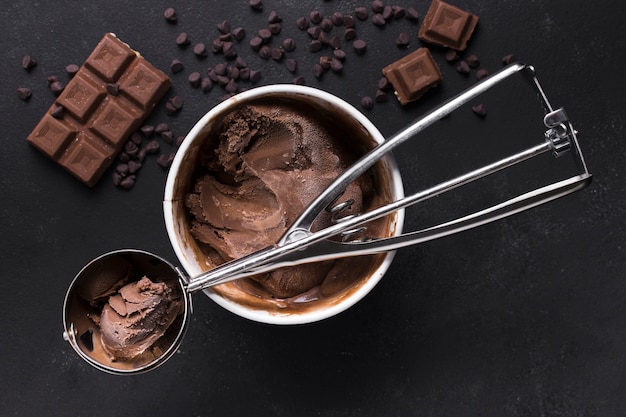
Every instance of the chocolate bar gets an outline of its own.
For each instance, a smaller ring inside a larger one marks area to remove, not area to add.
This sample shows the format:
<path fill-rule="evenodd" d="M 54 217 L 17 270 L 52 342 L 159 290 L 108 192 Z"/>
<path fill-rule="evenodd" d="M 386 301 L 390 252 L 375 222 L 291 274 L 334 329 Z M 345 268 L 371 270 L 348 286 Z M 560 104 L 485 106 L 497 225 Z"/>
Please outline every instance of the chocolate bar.
<path fill-rule="evenodd" d="M 478 22 L 478 16 L 451 5 L 440 0 L 433 0 L 425 16 L 421 27 L 418 33 L 418 38 L 426 42 L 460 51 L 465 50 L 468 42 Z"/>
<path fill-rule="evenodd" d="M 394 88 L 397 99 L 404 105 L 421 97 L 425 92 L 441 83 L 442 79 L 440 69 L 427 48 L 420 48 L 397 61 L 396 61 L 386 67 L 382 70 L 384 76 L 387 78 Z"/>
<path fill-rule="evenodd" d="M 137 130 L 172 84 L 168 77 L 111 33 L 107 33 L 70 81 L 39 123 L 27 138 L 29 143 L 52 159 L 88 186 L 94 186 L 125 144 L 131 133 Z"/>

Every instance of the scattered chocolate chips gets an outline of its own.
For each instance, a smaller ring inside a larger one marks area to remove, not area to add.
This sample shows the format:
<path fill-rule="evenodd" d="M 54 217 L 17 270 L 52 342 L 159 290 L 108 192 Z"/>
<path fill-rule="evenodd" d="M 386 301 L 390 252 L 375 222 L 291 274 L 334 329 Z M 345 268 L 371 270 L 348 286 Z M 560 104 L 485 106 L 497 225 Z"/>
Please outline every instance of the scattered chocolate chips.
<path fill-rule="evenodd" d="M 373 0 L 371 4 L 371 8 L 373 12 L 377 13 L 381 13 L 382 12 L 384 8 L 384 4 L 382 0 Z"/>
<path fill-rule="evenodd" d="M 309 16 L 309 20 L 314 24 L 320 24 L 323 18 L 323 17 L 322 13 L 318 10 L 314 10 L 310 12 Z"/>
<path fill-rule="evenodd" d="M 464 60 L 461 60 L 457 66 L 456 69 L 458 73 L 465 75 L 469 74 L 471 70 L 468 63 Z"/>
<path fill-rule="evenodd" d="M 26 101 L 32 96 L 32 93 L 30 89 L 26 87 L 20 87 L 18 88 L 17 89 L 17 95 L 21 100 Z"/>
<path fill-rule="evenodd" d="M 64 115 L 64 107 L 61 105 L 53 105 L 50 112 L 51 116 L 57 119 L 62 119 Z"/>
<path fill-rule="evenodd" d="M 182 32 L 177 36 L 175 41 L 178 46 L 181 47 L 185 47 L 189 45 L 190 43 L 190 41 L 186 32 Z"/>
<path fill-rule="evenodd" d="M 400 32 L 398 36 L 396 41 L 396 45 L 399 47 L 404 48 L 408 47 L 408 46 L 410 42 L 410 38 L 408 32 Z"/>
<path fill-rule="evenodd" d="M 354 16 L 358 19 L 362 21 L 366 20 L 368 18 L 369 14 L 368 9 L 364 7 L 356 7 L 354 11 Z"/>
<path fill-rule="evenodd" d="M 487 109 L 485 105 L 482 103 L 472 106 L 472 111 L 478 116 L 482 118 L 486 117 L 487 113 Z"/>
<path fill-rule="evenodd" d="M 172 97 L 166 102 L 165 106 L 166 112 L 168 115 L 172 115 L 178 112 L 183 108 L 184 102 L 183 98 L 177 95 Z"/>
<path fill-rule="evenodd" d="M 50 89 L 53 94 L 58 96 L 64 89 L 65 88 L 65 84 L 60 81 L 53 81 L 49 86 Z"/>
<path fill-rule="evenodd" d="M 170 66 L 170 70 L 174 73 L 178 73 L 182 71 L 183 71 L 184 67 L 183 63 L 179 60 L 178 59 L 174 59 L 171 63 Z"/>
<path fill-rule="evenodd" d="M 292 38 L 285 38 L 282 43 L 282 47 L 284 51 L 289 52 L 290 52 L 294 51 L 296 47 L 296 43 L 294 39 Z"/>
<path fill-rule="evenodd" d="M 367 44 L 364 40 L 360 39 L 354 40 L 353 47 L 355 51 L 358 55 L 360 55 L 364 54 L 367 48 Z"/>
<path fill-rule="evenodd" d="M 296 72 L 297 68 L 297 60 L 292 58 L 290 58 L 285 61 L 285 65 L 288 71 L 292 73 Z"/>
<path fill-rule="evenodd" d="M 21 66 L 26 70 L 30 70 L 35 67 L 38 63 L 29 55 L 27 54 L 23 56 Z"/>
<path fill-rule="evenodd" d="M 163 168 L 166 169 L 170 167 L 173 161 L 174 157 L 174 153 L 169 153 L 165 154 L 161 154 L 157 159 L 157 164 Z"/>
<path fill-rule="evenodd" d="M 202 58 L 206 57 L 208 54 L 208 52 L 204 43 L 200 42 L 200 43 L 195 44 L 193 48 L 193 52 L 197 57 Z"/>
<path fill-rule="evenodd" d="M 65 67 L 65 69 L 67 74 L 71 77 L 73 77 L 78 71 L 79 70 L 79 66 L 75 64 L 70 64 Z"/>
<path fill-rule="evenodd" d="M 221 34 L 226 34 L 230 33 L 231 29 L 231 28 L 230 24 L 228 20 L 224 20 L 220 22 L 219 22 L 216 26 L 219 32 L 223 33 Z"/>
<path fill-rule="evenodd" d="M 200 73 L 196 71 L 189 74 L 188 79 L 189 83 L 194 87 L 199 87 L 201 82 L 201 78 L 202 78 Z"/>
<path fill-rule="evenodd" d="M 503 65 L 507 65 L 512 64 L 512 63 L 517 61 L 517 60 L 516 56 L 512 54 L 508 54 L 502 58 L 502 63 Z"/>
<path fill-rule="evenodd" d="M 236 27 L 232 32 L 232 34 L 233 38 L 237 41 L 241 41 L 245 37 L 246 33 L 245 29 L 242 27 Z"/>
<path fill-rule="evenodd" d="M 376 102 L 378 103 L 382 103 L 387 101 L 388 100 L 388 96 L 387 92 L 379 89 L 376 91 L 375 98 Z"/>
<path fill-rule="evenodd" d="M 372 17 L 372 23 L 377 26 L 384 26 L 386 23 L 386 21 L 381 13 L 375 13 Z"/>
<path fill-rule="evenodd" d="M 476 79 L 480 81 L 481 80 L 485 78 L 489 75 L 489 71 L 484 68 L 481 68 L 476 71 Z"/>
<path fill-rule="evenodd" d="M 165 20 L 169 22 L 170 23 L 175 23 L 177 20 L 177 15 L 175 9 L 171 7 L 170 7 L 165 10 L 163 15 L 164 15 Z"/>
<path fill-rule="evenodd" d="M 263 5 L 262 0 L 249 0 L 249 6 L 253 9 L 257 11 L 261 11 L 263 9 Z"/>
<path fill-rule="evenodd" d="M 451 63 L 455 61 L 459 58 L 459 56 L 456 50 L 452 49 L 448 49 L 445 54 L 445 57 L 446 61 Z"/>
<path fill-rule="evenodd" d="M 292 81 L 293 84 L 298 85 L 305 85 L 305 78 L 302 76 L 297 76 L 299 77 L 295 77 Z"/>
<path fill-rule="evenodd" d="M 268 18 L 268 23 L 272 24 L 273 23 L 277 23 L 282 22 L 282 19 L 275 10 L 273 10 L 269 13 Z"/>
<path fill-rule="evenodd" d="M 363 98 L 362 96 L 360 103 L 362 107 L 368 110 L 373 108 L 374 101 L 373 100 L 370 96 L 364 96 Z"/>
<path fill-rule="evenodd" d="M 413 22 L 417 22 L 419 19 L 419 14 L 415 8 L 411 7 L 410 7 L 406 9 L 406 19 L 407 19 Z"/>
<path fill-rule="evenodd" d="M 468 64 L 471 68 L 475 68 L 479 66 L 480 64 L 480 60 L 478 56 L 474 54 L 470 54 L 466 59 L 466 60 Z"/>
<path fill-rule="evenodd" d="M 136 181 L 136 176 L 134 175 L 129 175 L 127 176 L 122 178 L 119 182 L 118 186 L 121 188 L 126 189 L 130 189 L 135 185 Z"/>

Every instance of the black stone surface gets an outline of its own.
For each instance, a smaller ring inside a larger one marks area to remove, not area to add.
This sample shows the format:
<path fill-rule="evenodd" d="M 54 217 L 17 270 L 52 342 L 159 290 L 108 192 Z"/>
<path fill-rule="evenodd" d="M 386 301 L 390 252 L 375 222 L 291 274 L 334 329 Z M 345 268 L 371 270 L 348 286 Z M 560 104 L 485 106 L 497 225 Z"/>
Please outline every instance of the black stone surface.
<path fill-rule="evenodd" d="M 65 65 L 82 63 L 105 33 L 113 32 L 165 72 L 174 58 L 184 61 L 185 71 L 172 75 L 173 87 L 167 96 L 182 95 L 186 105 L 176 116 L 167 116 L 163 101 L 148 122 L 168 122 L 176 136 L 185 134 L 223 93 L 217 86 L 207 95 L 189 85 L 187 75 L 223 61 L 221 57 L 196 58 L 191 47 L 180 49 L 174 39 L 185 30 L 191 41 L 209 44 L 218 35 L 217 24 L 227 18 L 233 27 L 246 27 L 246 39 L 236 45 L 250 67 L 263 71 L 259 85 L 291 81 L 297 75 L 304 75 L 307 84 L 336 94 L 359 108 L 362 95 L 375 95 L 381 68 L 422 45 L 417 39 L 418 25 L 405 19 L 389 21 L 383 28 L 356 20 L 357 34 L 369 44 L 366 53 L 358 57 L 348 45 L 343 73 L 314 78 L 311 68 L 320 55 L 308 52 L 308 35 L 296 28 L 296 19 L 316 9 L 329 16 L 336 11 L 351 14 L 356 6 L 371 6 L 367 1 L 315 1 L 265 0 L 262 13 L 251 9 L 246 1 L 126 2 L 43 2 L 26 0 L 3 5 L 0 11 L 2 148 L 0 152 L 2 278 L 0 282 L 0 414 L 7 416 L 63 415 L 88 416 L 184 415 L 189 416 L 307 415 L 326 416 L 609 416 L 626 414 L 626 258 L 625 254 L 626 170 L 624 71 L 626 44 L 622 26 L 626 14 L 620 2 L 457 0 L 451 3 L 481 16 L 465 55 L 477 54 L 483 68 L 496 72 L 503 56 L 512 53 L 537 67 L 539 78 L 555 107 L 564 106 L 578 131 L 594 181 L 589 188 L 553 203 L 474 230 L 400 251 L 383 281 L 362 301 L 341 315 L 315 324 L 287 327 L 258 324 L 229 313 L 202 295 L 197 295 L 191 326 L 180 350 L 164 367 L 137 377 L 120 377 L 104 374 L 79 359 L 62 337 L 62 303 L 68 284 L 84 264 L 101 253 L 124 247 L 143 248 L 177 263 L 164 228 L 161 203 L 166 174 L 150 156 L 131 191 L 113 187 L 109 172 L 97 186 L 90 190 L 32 148 L 24 140 L 53 101 L 45 79 L 53 73 L 66 80 Z M 540 135 L 526 134 L 522 128 L 540 122 L 524 103 L 510 116 L 503 111 L 505 98 L 521 104 L 515 92 L 484 98 L 489 113 L 483 120 L 464 108 L 394 152 L 409 193 L 542 140 Z M 407 230 L 440 222 L 529 183 L 525 174 L 547 175 L 541 164 L 533 165 L 407 211 Z M 466 78 L 444 59 L 445 50 L 432 48 L 445 82 L 416 103 L 403 107 L 393 98 L 364 112 L 387 136 L 447 98 L 474 84 L 473 73 Z M 272 42 L 277 47 L 285 37 L 294 37 L 298 47 L 286 57 L 299 59 L 297 74 L 290 74 L 282 63 L 260 60 L 247 44 L 274 9 L 282 16 L 282 31 Z M 429 2 L 398 0 L 396 4 L 426 13 Z M 408 49 L 398 49 L 394 40 L 404 30 L 411 35 Z M 22 56 L 30 53 L 39 64 L 27 72 L 21 67 Z M 163 11 L 173 5 L 179 17 L 175 25 L 164 20 Z M 16 96 L 17 87 L 30 87 L 33 96 L 25 103 Z"/>

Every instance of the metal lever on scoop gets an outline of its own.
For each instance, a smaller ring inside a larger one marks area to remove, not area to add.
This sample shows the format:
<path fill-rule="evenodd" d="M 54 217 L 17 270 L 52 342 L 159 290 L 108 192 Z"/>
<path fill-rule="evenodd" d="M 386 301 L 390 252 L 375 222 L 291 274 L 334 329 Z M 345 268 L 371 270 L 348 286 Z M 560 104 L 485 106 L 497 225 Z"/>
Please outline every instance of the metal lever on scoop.
<path fill-rule="evenodd" d="M 519 64 L 512 64 L 450 100 L 372 150 L 344 172 L 318 197 L 310 204 L 276 245 L 221 265 L 191 280 L 188 284 L 188 291 L 192 292 L 218 284 L 286 266 L 352 256 L 384 252 L 442 237 L 494 221 L 555 199 L 580 189 L 587 185 L 591 180 L 576 137 L 576 133 L 563 109 L 553 110 L 538 82 L 531 66 Z M 335 201 L 348 185 L 394 148 L 462 105 L 514 74 L 521 72 L 528 77 L 547 113 L 543 121 L 548 129 L 542 143 L 518 153 L 384 206 L 350 218 L 313 233 L 309 228 L 319 213 Z M 351 242 L 343 243 L 327 240 L 332 237 L 390 213 L 431 198 L 549 151 L 558 157 L 571 149 L 582 172 L 572 177 L 532 191 L 473 214 L 429 228 L 392 237 L 376 239 L 364 242 Z"/>

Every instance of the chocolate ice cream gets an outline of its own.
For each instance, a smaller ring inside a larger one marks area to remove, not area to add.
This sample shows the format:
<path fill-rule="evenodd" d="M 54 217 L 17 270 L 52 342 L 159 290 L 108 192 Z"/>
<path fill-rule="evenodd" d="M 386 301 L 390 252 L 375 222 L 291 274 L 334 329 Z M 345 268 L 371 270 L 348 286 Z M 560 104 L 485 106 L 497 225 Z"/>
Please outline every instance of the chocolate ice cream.
<path fill-rule="evenodd" d="M 310 202 L 326 188 L 342 171 L 363 153 L 364 143 L 342 131 L 340 120 L 325 120 L 319 113 L 297 102 L 274 102 L 243 105 L 225 117 L 218 132 L 207 138 L 201 153 L 193 189 L 185 196 L 185 204 L 190 214 L 191 233 L 215 265 L 275 244 Z M 285 268 L 235 282 L 240 288 L 258 297 L 288 301 L 297 303 L 318 300 L 347 289 L 366 273 L 376 263 L 377 257 L 361 257 Z M 353 200 L 352 206 L 340 216 L 363 212 L 381 203 L 375 177 L 364 175 L 348 187 L 338 202 Z M 384 236 L 386 222 L 382 220 L 368 225 L 367 236 Z M 330 225 L 333 220 L 330 213 L 324 211 L 313 226 L 314 230 Z"/>

